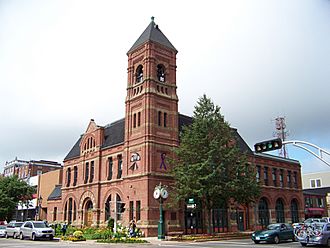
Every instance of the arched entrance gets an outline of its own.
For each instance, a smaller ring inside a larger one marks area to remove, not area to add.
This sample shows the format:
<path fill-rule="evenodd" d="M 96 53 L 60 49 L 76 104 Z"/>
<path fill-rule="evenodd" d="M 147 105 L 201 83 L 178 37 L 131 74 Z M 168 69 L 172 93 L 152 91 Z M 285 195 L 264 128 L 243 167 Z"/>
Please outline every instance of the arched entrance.
<path fill-rule="evenodd" d="M 269 225 L 269 212 L 267 200 L 265 198 L 261 198 L 259 201 L 258 207 L 259 223 L 260 223 L 262 227 L 267 227 L 265 226 Z"/>
<path fill-rule="evenodd" d="M 291 215 L 292 223 L 296 223 L 299 222 L 298 206 L 298 203 L 296 199 L 293 199 L 291 202 Z"/>
<path fill-rule="evenodd" d="M 89 199 L 87 200 L 86 201 L 86 202 L 84 210 L 85 216 L 84 221 L 84 225 L 87 226 L 91 226 L 93 222 L 93 204 L 91 200 Z"/>
<path fill-rule="evenodd" d="M 279 198 L 276 202 L 275 210 L 276 212 L 276 221 L 277 223 L 281 223 L 285 222 L 284 209 L 284 204 L 282 200 L 282 199 Z"/>

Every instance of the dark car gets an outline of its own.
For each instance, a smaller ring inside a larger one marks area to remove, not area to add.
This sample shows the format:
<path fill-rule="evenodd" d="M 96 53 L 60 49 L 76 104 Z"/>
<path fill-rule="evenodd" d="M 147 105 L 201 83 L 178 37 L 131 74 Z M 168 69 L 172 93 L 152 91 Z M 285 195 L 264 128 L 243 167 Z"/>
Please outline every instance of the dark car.
<path fill-rule="evenodd" d="M 330 247 L 330 223 L 315 222 L 310 224 L 305 224 L 301 229 L 297 230 L 296 235 L 298 239 L 302 246 L 306 246 L 310 244 L 317 245 L 324 245 Z"/>
<path fill-rule="evenodd" d="M 251 237 L 253 241 L 257 244 L 263 241 L 271 243 L 275 243 L 277 244 L 281 241 L 286 240 L 290 240 L 294 241 L 295 239 L 293 229 L 291 225 L 286 223 L 275 223 L 277 224 L 272 224 L 268 225 L 266 230 L 258 231 L 254 232 Z"/>

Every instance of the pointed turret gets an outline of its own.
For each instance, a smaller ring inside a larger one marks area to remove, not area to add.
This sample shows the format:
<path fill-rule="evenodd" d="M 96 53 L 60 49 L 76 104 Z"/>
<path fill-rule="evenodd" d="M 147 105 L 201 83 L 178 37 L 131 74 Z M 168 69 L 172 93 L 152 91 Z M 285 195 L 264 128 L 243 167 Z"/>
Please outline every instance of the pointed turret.
<path fill-rule="evenodd" d="M 158 26 L 154 21 L 154 17 L 151 17 L 151 22 L 141 35 L 129 50 L 128 53 L 130 53 L 145 43 L 149 41 L 150 41 L 154 42 L 171 49 L 172 50 L 173 50 L 177 53 L 176 49 L 167 38 L 161 31 Z"/>

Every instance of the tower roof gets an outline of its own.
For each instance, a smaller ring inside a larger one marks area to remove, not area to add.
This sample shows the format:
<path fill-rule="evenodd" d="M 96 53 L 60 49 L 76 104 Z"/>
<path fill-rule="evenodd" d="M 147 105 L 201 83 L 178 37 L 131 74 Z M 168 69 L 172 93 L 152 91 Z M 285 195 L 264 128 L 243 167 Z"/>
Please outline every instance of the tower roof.
<path fill-rule="evenodd" d="M 159 44 L 169 48 L 177 52 L 176 48 L 175 48 L 167 38 L 161 31 L 158 26 L 154 21 L 154 17 L 151 17 L 151 22 L 141 35 L 133 45 L 128 52 L 129 53 L 148 41 L 152 41 Z"/>

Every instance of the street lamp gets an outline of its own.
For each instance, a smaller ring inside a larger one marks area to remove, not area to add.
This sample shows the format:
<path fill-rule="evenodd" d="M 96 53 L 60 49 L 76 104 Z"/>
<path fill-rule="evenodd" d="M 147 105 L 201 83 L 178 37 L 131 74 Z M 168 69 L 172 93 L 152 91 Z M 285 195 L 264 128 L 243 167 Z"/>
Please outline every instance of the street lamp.
<path fill-rule="evenodd" d="M 164 228 L 163 214 L 163 210 L 162 205 L 164 200 L 165 201 L 168 197 L 168 195 L 167 186 L 160 183 L 159 185 L 155 187 L 153 195 L 154 198 L 159 201 L 159 205 L 160 217 L 158 225 L 158 239 L 165 239 Z"/>

